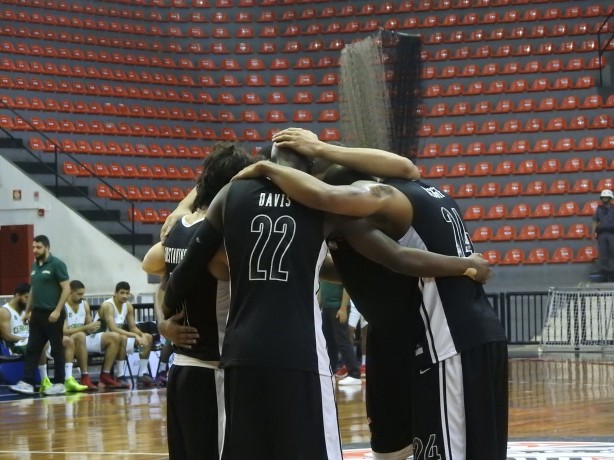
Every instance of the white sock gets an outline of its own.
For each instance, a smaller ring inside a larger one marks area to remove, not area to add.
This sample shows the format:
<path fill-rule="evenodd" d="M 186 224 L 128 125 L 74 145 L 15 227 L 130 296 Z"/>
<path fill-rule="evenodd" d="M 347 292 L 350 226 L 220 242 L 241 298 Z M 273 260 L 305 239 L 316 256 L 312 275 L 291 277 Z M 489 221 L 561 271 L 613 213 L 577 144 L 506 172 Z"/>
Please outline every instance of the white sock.
<path fill-rule="evenodd" d="M 140 360 L 138 376 L 140 377 L 144 375 L 147 371 L 148 365 L 148 359 L 142 358 Z"/>
<path fill-rule="evenodd" d="M 72 376 L 73 363 L 72 362 L 70 363 L 66 363 L 65 366 L 65 378 L 68 378 Z"/>
<path fill-rule="evenodd" d="M 116 377 L 119 378 L 124 376 L 125 374 L 126 368 L 126 364 L 124 360 L 120 360 L 115 362 L 115 369 Z"/>
<path fill-rule="evenodd" d="M 362 365 L 366 365 L 366 357 L 363 353 L 362 360 Z"/>
<path fill-rule="evenodd" d="M 43 365 L 39 365 L 38 367 L 40 374 L 41 380 L 48 378 L 47 369 L 47 365 L 45 364 Z"/>
<path fill-rule="evenodd" d="M 167 363 L 161 362 L 160 361 L 159 368 L 159 372 L 163 372 L 166 371 L 167 367 Z"/>

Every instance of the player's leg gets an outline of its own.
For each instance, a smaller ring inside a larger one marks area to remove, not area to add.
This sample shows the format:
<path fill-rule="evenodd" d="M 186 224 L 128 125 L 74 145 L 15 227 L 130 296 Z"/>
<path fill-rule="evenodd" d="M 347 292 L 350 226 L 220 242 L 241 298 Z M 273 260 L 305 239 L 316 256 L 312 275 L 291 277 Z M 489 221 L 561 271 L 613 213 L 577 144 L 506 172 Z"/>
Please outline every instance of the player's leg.
<path fill-rule="evenodd" d="M 341 385 L 361 384 L 360 368 L 353 342 L 350 338 L 348 331 L 348 322 L 341 323 L 337 317 L 331 319 L 337 345 L 343 361 L 347 367 L 348 371 L 348 375 L 337 383 Z"/>
<path fill-rule="evenodd" d="M 464 402 L 465 394 L 462 363 L 460 353 L 438 363 L 425 367 L 415 367 L 413 373 L 413 388 L 412 411 L 414 443 L 413 441 L 414 457 L 421 458 L 425 455 L 431 455 L 442 460 L 480 460 L 466 456 L 466 449 L 467 444 L 465 410 Z"/>
<path fill-rule="evenodd" d="M 117 359 L 115 363 L 115 378 L 123 384 L 132 386 L 131 385 L 126 375 L 126 357 L 134 351 L 135 338 L 131 337 L 128 337 L 122 334 L 121 339 L 120 349 L 118 353 Z"/>
<path fill-rule="evenodd" d="M 405 460 L 411 452 L 413 440 L 412 429 L 412 371 L 411 354 L 413 350 L 410 338 L 406 333 L 385 328 L 379 328 L 369 324 L 370 339 L 367 343 L 368 366 L 366 376 L 366 406 L 371 436 L 371 447 L 373 451 L 373 458 L 377 460 Z"/>
<path fill-rule="evenodd" d="M 122 341 L 122 335 L 118 333 L 109 331 L 87 336 L 87 345 L 88 353 L 104 353 L 103 360 L 98 388 L 102 389 L 131 388 L 127 382 L 121 382 L 117 380 L 112 376 L 111 371 L 115 362 L 119 355 L 122 345 L 126 341 Z"/>
<path fill-rule="evenodd" d="M 138 374 L 137 381 L 137 386 L 142 387 L 150 387 L 154 386 L 155 382 L 148 372 L 149 358 L 150 354 L 153 344 L 153 335 L 146 333 L 142 335 L 145 339 L 145 345 L 140 346 L 140 350 L 139 355 L 140 357 Z"/>
<path fill-rule="evenodd" d="M 242 367 L 225 368 L 226 429 L 222 460 L 236 460 L 248 458 L 265 458 L 273 460 L 301 459 L 318 460 L 332 460 L 341 459 L 341 450 L 332 377 L 309 372 L 281 369 Z M 263 414 L 268 414 L 267 419 L 263 421 Z M 259 398 L 254 398 L 253 394 L 258 394 Z"/>
<path fill-rule="evenodd" d="M 169 373 L 167 392 L 167 424 L 169 451 L 170 458 L 197 460 L 215 460 L 219 459 L 218 448 L 218 401 L 215 374 L 216 370 L 202 367 L 173 365 Z"/>
<path fill-rule="evenodd" d="M 336 310 L 334 309 L 323 308 L 321 313 L 322 319 L 322 330 L 326 343 L 331 369 L 333 373 L 337 373 L 338 361 L 338 351 L 333 328 L 332 322 L 335 318 Z"/>
<path fill-rule="evenodd" d="M 461 353 L 465 394 L 465 405 L 467 444 L 467 459 L 486 460 L 505 460 L 507 456 L 508 418 L 508 367 L 507 344 L 503 342 L 494 342 Z"/>
<path fill-rule="evenodd" d="M 157 373 L 155 379 L 157 384 L 161 386 L 167 386 L 168 363 L 173 352 L 173 349 L 171 341 L 165 338 L 165 342 L 161 350 L 160 355 L 160 359 Z"/>
<path fill-rule="evenodd" d="M 85 385 L 80 384 L 73 378 L 73 362 L 76 356 L 83 355 L 85 352 L 85 365 L 87 370 L 87 352 L 85 346 L 85 334 L 81 332 L 68 336 L 63 336 L 62 340 L 62 344 L 64 348 L 65 366 L 65 376 L 64 385 L 67 392 L 73 392 L 84 391 L 89 388 Z"/>

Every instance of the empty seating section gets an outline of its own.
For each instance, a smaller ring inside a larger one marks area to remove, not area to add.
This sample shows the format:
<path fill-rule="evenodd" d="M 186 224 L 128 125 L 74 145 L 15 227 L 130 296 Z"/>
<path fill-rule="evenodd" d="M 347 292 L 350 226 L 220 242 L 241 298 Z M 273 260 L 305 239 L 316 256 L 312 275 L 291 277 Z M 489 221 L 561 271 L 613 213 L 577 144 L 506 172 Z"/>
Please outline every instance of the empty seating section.
<path fill-rule="evenodd" d="M 217 140 L 240 140 L 254 153 L 277 131 L 292 124 L 313 130 L 325 141 L 341 141 L 338 83 L 340 49 L 382 28 L 423 36 L 423 120 L 418 162 L 425 178 L 458 199 L 475 242 L 495 246 L 487 255 L 492 262 L 507 265 L 594 261 L 595 251 L 587 233 L 597 193 L 614 179 L 613 97 L 598 94 L 598 69 L 607 63 L 596 58 L 596 30 L 613 8 L 597 0 L 576 3 L 534 0 L 400 0 L 381 2 L 328 2 L 321 0 L 146 0 L 138 1 L 8 0 L 0 6 L 0 126 L 27 140 L 26 145 L 43 156 L 60 148 L 73 156 L 62 161 L 62 172 L 83 184 L 94 172 L 116 188 L 98 187 L 92 192 L 102 199 L 118 199 L 123 195 L 142 203 L 129 218 L 142 223 L 160 223 L 192 185 L 202 161 Z"/>

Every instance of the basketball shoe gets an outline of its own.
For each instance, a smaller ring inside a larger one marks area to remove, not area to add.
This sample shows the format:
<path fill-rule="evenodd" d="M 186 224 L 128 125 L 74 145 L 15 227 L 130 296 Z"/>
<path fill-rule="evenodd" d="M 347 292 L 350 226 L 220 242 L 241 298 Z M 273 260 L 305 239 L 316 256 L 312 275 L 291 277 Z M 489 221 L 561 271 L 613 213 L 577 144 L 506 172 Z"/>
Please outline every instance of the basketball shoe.
<path fill-rule="evenodd" d="M 52 383 L 48 377 L 44 377 L 46 378 L 43 378 L 40 384 L 39 392 L 42 394 L 44 394 L 46 390 L 47 390 L 52 387 Z"/>
<path fill-rule="evenodd" d="M 80 384 L 86 386 L 88 391 L 97 390 L 97 386 L 93 384 L 89 376 L 89 374 L 83 374 L 80 380 Z"/>
<path fill-rule="evenodd" d="M 117 380 L 113 378 L 109 372 L 104 372 L 100 374 L 99 387 L 101 389 L 130 389 L 130 384 L 127 382 L 122 382 Z"/>
<path fill-rule="evenodd" d="M 87 385 L 82 385 L 77 382 L 74 378 L 73 376 L 70 376 L 65 379 L 64 388 L 65 386 L 65 392 L 78 392 L 85 391 L 89 389 Z"/>
<path fill-rule="evenodd" d="M 150 375 L 146 374 L 142 374 L 144 375 L 138 377 L 137 380 L 137 388 L 150 388 L 154 386 L 155 386 L 155 382 Z"/>
<path fill-rule="evenodd" d="M 28 395 L 32 395 L 36 394 L 36 393 L 33 386 L 23 381 L 19 381 L 17 384 L 9 386 L 11 390 L 19 393 Z"/>

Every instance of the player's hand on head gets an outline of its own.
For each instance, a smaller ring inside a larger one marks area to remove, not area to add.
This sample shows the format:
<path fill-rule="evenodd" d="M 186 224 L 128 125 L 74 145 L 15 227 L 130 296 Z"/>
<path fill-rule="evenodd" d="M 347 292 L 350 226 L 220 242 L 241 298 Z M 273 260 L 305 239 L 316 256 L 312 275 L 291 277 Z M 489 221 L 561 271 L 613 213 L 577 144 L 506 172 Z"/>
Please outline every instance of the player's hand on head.
<path fill-rule="evenodd" d="M 464 274 L 478 282 L 482 283 L 486 283 L 490 276 L 492 270 L 488 261 L 489 260 L 484 259 L 480 253 L 472 253 L 469 258 L 471 265 Z"/>
<path fill-rule="evenodd" d="M 319 148 L 322 144 L 317 135 L 311 131 L 300 128 L 287 128 L 272 136 L 272 140 L 278 147 L 289 148 L 307 157 L 316 157 L 319 153 Z"/>

